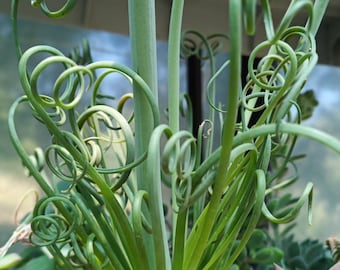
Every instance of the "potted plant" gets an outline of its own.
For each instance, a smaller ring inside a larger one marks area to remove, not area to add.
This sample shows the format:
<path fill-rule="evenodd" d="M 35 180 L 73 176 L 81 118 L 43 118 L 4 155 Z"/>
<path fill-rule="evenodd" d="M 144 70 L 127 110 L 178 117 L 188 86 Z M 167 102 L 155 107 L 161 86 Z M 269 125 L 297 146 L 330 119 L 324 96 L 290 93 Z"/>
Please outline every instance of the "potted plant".
<path fill-rule="evenodd" d="M 207 86 L 208 99 L 210 106 L 209 117 L 199 126 L 196 137 L 190 127 L 180 127 L 179 63 L 181 52 L 181 27 L 184 0 L 173 0 L 172 4 L 168 44 L 168 102 L 166 123 L 160 123 L 160 115 L 164 108 L 159 108 L 157 87 L 155 0 L 136 1 L 130 0 L 129 10 L 132 68 L 110 61 L 80 63 L 79 55 L 66 56 L 57 49 L 46 45 L 35 46 L 22 53 L 18 39 L 19 74 L 24 93 L 11 107 L 8 120 L 12 142 L 25 167 L 41 188 L 44 194 L 11 239 L 25 239 L 48 255 L 29 259 L 29 268 L 44 265 L 49 268 L 72 269 L 238 269 L 236 261 L 252 237 L 256 237 L 258 224 L 265 218 L 273 223 L 286 223 L 294 220 L 302 206 L 308 201 L 309 211 L 311 207 L 313 185 L 309 182 L 299 199 L 284 202 L 285 212 L 267 205 L 268 199 L 275 195 L 276 191 L 295 182 L 295 177 L 284 179 L 284 173 L 288 165 L 294 161 L 293 150 L 298 136 L 304 136 L 323 144 L 340 153 L 340 142 L 323 132 L 301 125 L 302 112 L 297 101 L 304 84 L 317 61 L 315 36 L 329 1 L 292 1 L 279 24 L 274 27 L 269 1 L 263 0 L 259 8 L 254 0 L 230 0 L 228 16 L 229 26 L 228 38 L 230 59 L 218 67 L 214 61 L 215 43 L 197 32 L 211 65 L 211 78 Z M 50 145 L 27 153 L 16 130 L 16 110 L 24 104 L 29 104 L 33 116 L 51 135 Z M 256 11 L 262 9 L 266 39 L 255 47 L 249 57 L 247 82 L 241 87 L 241 59 L 242 31 L 254 36 Z M 122 96 L 117 108 L 111 106 L 102 92 L 102 81 L 112 73 L 119 74 L 131 82 L 134 93 Z M 53 65 L 62 67 L 50 85 L 52 92 L 47 94 L 41 91 L 39 82 L 45 70 Z M 59 11 L 50 12 L 46 1 L 36 0 L 31 2 L 51 17 L 63 16 L 74 6 L 76 1 L 68 0 Z M 216 80 L 224 72 L 229 74 L 230 79 L 224 90 L 227 94 L 226 101 L 217 101 L 215 96 Z M 301 10 L 308 11 L 308 20 L 304 26 L 297 26 L 292 23 Z M 24 264 L 23 258 L 4 257 L 1 262 L 9 266 Z M 264 255 L 268 258 L 282 259 L 281 252 L 270 248 Z M 133 113 L 127 116 L 124 110 L 126 100 L 134 99 Z M 163 185 L 171 195 L 171 204 L 163 200 Z M 16 32 L 16 13 L 18 1 L 13 1 L 14 32 Z M 253 125 L 249 125 L 251 117 L 260 110 L 260 116 Z M 80 105 L 86 93 L 91 93 L 86 107 Z M 38 62 L 30 69 L 29 64 L 37 57 Z M 213 140 L 217 137 L 220 145 L 214 147 Z M 255 60 L 259 56 L 260 60 L 255 66 Z M 166 208 L 171 217 L 165 216 Z"/>

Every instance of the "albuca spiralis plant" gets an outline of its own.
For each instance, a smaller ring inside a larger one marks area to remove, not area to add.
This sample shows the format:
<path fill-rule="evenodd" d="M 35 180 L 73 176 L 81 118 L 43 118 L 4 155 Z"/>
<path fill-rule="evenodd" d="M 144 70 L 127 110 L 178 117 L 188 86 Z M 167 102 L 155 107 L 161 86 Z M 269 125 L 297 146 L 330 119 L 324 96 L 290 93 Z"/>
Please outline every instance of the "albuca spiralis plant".
<path fill-rule="evenodd" d="M 8 123 L 12 142 L 24 165 L 40 186 L 44 194 L 16 232 L 29 234 L 29 242 L 38 247 L 44 247 L 52 257 L 56 267 L 62 269 L 239 269 L 235 262 L 254 232 L 261 216 L 275 223 L 287 223 L 295 218 L 303 204 L 307 202 L 310 217 L 313 184 L 308 184 L 300 198 L 282 215 L 273 215 L 265 200 L 277 190 L 294 182 L 296 177 L 285 179 L 281 177 L 289 164 L 294 162 L 293 151 L 297 137 L 304 136 L 321 143 L 340 153 L 340 142 L 323 132 L 301 125 L 301 112 L 297 99 L 309 74 L 317 62 L 315 36 L 328 3 L 328 0 L 292 0 L 278 26 L 272 23 L 270 0 L 262 0 L 259 6 L 255 0 L 228 0 L 229 32 L 207 38 L 193 30 L 188 38 L 181 33 L 184 0 L 172 0 L 168 47 L 168 96 L 167 123 L 160 123 L 160 116 L 165 108 L 159 108 L 157 78 L 155 0 L 128 0 L 129 10 L 132 68 L 110 61 L 88 62 L 80 61 L 80 55 L 72 54 L 68 57 L 56 48 L 44 45 L 34 46 L 22 53 L 18 37 L 19 73 L 24 95 L 16 100 L 9 112 Z M 179 82 L 179 56 L 188 52 L 187 44 L 203 48 L 210 64 L 211 78 L 206 88 L 210 110 L 208 118 L 201 124 L 195 138 L 191 127 L 180 127 L 180 108 L 182 101 Z M 25 150 L 16 128 L 16 110 L 26 104 L 31 108 L 33 117 L 45 127 L 50 135 L 50 146 L 37 148 L 33 154 Z M 266 39 L 255 47 L 249 57 L 247 83 L 241 87 L 241 51 L 243 30 L 250 36 L 255 34 L 255 18 L 261 8 Z M 127 79 L 133 87 L 133 93 L 128 93 L 121 98 L 116 108 L 110 105 L 108 96 L 103 94 L 103 80 L 113 72 Z M 44 0 L 35 0 L 31 3 L 51 17 L 65 16 L 75 4 L 75 0 L 68 0 L 59 11 L 50 11 Z M 44 71 L 53 65 L 62 69 L 50 86 L 52 91 L 46 94 L 39 84 Z M 214 56 L 221 38 L 228 42 L 230 58 L 222 65 L 217 67 Z M 224 90 L 227 94 L 226 100 L 216 100 L 215 83 L 221 73 L 228 73 L 230 79 Z M 307 13 L 308 18 L 304 26 L 292 25 L 293 20 L 301 12 Z M 19 1 L 12 1 L 13 30 L 16 34 L 16 12 Z M 171 194 L 171 205 L 163 199 L 163 184 Z M 133 99 L 134 109 L 132 114 L 126 115 L 125 104 Z M 252 115 L 261 111 L 256 124 L 250 125 Z M 212 141 L 219 137 L 220 145 L 215 148 Z M 165 204 L 171 214 L 170 219 L 165 216 Z M 258 57 L 262 58 L 256 66 L 255 61 Z M 85 93 L 90 93 L 90 99 L 85 98 Z M 2 250 L 3 257 L 7 248 Z"/>

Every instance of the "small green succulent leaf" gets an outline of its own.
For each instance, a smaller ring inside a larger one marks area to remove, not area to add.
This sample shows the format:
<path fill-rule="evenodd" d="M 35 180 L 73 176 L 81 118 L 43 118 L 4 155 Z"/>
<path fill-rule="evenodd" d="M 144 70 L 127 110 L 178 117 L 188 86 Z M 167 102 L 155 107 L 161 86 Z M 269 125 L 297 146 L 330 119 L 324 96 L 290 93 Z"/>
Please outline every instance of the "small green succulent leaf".
<path fill-rule="evenodd" d="M 248 255 L 248 253 L 247 249 L 245 249 L 239 254 L 241 255 L 239 255 L 237 260 L 239 261 L 243 261 L 247 259 Z"/>
<path fill-rule="evenodd" d="M 294 257 L 300 255 L 301 252 L 299 244 L 295 242 L 293 242 L 289 247 L 287 251 L 287 255 L 290 257 Z"/>
<path fill-rule="evenodd" d="M 239 270 L 240 269 L 238 265 L 234 264 L 230 267 L 230 270 Z"/>
<path fill-rule="evenodd" d="M 279 204 L 278 199 L 270 199 L 272 200 L 268 201 L 268 209 L 273 212 L 277 209 Z"/>
<path fill-rule="evenodd" d="M 322 258 L 316 262 L 310 265 L 309 264 L 309 269 L 312 270 L 332 270 L 331 268 L 333 266 L 334 262 L 332 259 L 326 258 Z M 335 269 L 337 268 L 333 269 L 334 270 L 337 270 Z M 340 267 L 340 265 L 338 266 L 339 267 Z"/>
<path fill-rule="evenodd" d="M 292 198 L 292 194 L 291 193 L 287 193 L 278 200 L 278 207 L 281 208 L 285 207 L 291 204 L 291 203 L 296 201 L 296 199 Z"/>
<path fill-rule="evenodd" d="M 55 261 L 50 259 L 46 256 L 40 256 L 36 258 L 31 260 L 26 264 L 20 268 L 18 269 L 21 270 L 37 270 L 35 269 L 44 270 L 51 270 L 55 269 Z"/>
<path fill-rule="evenodd" d="M 268 237 L 264 230 L 256 229 L 253 233 L 250 239 L 249 240 L 247 245 L 249 249 L 254 250 L 264 246 L 265 245 L 265 241 L 267 241 Z"/>
<path fill-rule="evenodd" d="M 303 257 L 301 256 L 297 256 L 292 258 L 288 260 L 287 261 L 287 266 L 288 266 L 293 269 L 299 269 L 303 270 L 308 269 L 308 267 Z"/>
<path fill-rule="evenodd" d="M 281 237 L 287 237 L 288 235 L 296 225 L 296 223 L 293 223 L 289 224 L 286 226 L 284 228 L 281 232 L 281 234 L 280 232 Z"/>
<path fill-rule="evenodd" d="M 316 98 L 313 90 L 308 90 L 303 93 L 300 94 L 297 99 L 297 102 L 300 107 L 301 113 L 301 119 L 303 120 L 307 119 L 311 117 L 313 113 L 315 108 L 318 104 L 318 102 Z"/>
<path fill-rule="evenodd" d="M 308 264 L 312 264 L 317 261 L 321 259 L 323 256 L 324 251 L 323 250 L 323 246 L 320 244 L 315 244 L 308 248 L 305 255 L 305 260 L 306 260 Z"/>
<path fill-rule="evenodd" d="M 283 252 L 281 249 L 274 247 L 264 247 L 256 252 L 251 260 L 255 263 L 267 264 L 271 264 L 277 262 L 279 262 L 283 257 Z"/>

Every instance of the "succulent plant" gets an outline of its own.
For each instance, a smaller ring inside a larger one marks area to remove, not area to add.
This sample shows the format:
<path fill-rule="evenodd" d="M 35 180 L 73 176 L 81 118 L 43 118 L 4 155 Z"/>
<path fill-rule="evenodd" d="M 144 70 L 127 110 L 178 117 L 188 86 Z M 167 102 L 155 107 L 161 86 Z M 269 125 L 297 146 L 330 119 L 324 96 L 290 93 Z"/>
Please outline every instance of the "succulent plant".
<path fill-rule="evenodd" d="M 328 270 L 335 263 L 333 259 L 330 251 L 322 243 L 317 240 L 307 239 L 299 243 L 300 242 L 295 241 L 293 235 L 288 236 L 282 242 L 283 246 L 282 246 L 284 253 L 284 261 L 287 269 L 298 270 Z"/>

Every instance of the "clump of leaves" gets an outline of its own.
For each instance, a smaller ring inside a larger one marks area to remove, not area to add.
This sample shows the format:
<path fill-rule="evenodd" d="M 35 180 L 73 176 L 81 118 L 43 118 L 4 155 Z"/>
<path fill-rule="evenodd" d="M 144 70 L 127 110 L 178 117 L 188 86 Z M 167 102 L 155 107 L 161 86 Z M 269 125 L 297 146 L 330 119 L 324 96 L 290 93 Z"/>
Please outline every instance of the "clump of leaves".
<path fill-rule="evenodd" d="M 328 270 L 333 266 L 335 262 L 332 257 L 331 252 L 326 248 L 324 244 L 318 241 L 319 240 L 306 239 L 301 242 L 295 241 L 293 235 L 287 237 L 282 240 L 282 248 L 284 252 L 284 258 L 285 266 L 289 269 L 295 270 L 299 269 L 304 270 Z"/>
<path fill-rule="evenodd" d="M 273 269 L 274 262 L 275 263 L 279 264 L 284 256 L 283 252 L 280 248 L 273 246 L 270 238 L 265 230 L 256 229 L 253 233 L 245 248 L 242 252 L 238 258 L 235 263 L 239 268 L 241 270 L 249 270 L 256 266 L 256 269 L 263 270 L 268 270 Z"/>
<path fill-rule="evenodd" d="M 276 239 L 268 233 L 268 229 L 256 229 L 248 242 L 245 250 L 243 250 L 236 263 L 240 270 L 248 270 L 252 269 L 263 270 L 271 270 L 275 269 L 274 264 L 290 270 L 329 270 L 336 262 L 332 257 L 330 250 L 322 243 L 318 240 L 306 239 L 300 242 L 296 241 L 293 234 L 285 235 L 287 231 L 280 234 L 279 239 Z"/>

